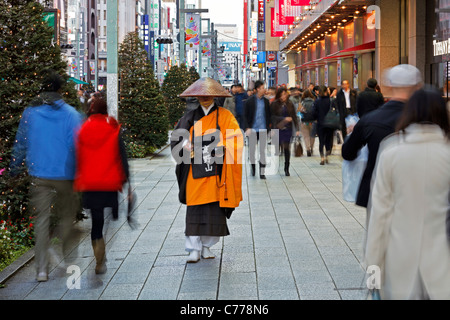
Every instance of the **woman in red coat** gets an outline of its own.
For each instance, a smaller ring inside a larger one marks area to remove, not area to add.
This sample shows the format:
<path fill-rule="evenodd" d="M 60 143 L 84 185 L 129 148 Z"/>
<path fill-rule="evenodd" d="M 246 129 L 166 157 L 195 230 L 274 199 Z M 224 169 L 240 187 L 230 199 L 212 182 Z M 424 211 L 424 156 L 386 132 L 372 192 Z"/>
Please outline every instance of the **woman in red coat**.
<path fill-rule="evenodd" d="M 118 191 L 122 191 L 122 187 L 129 177 L 129 171 L 125 148 L 120 131 L 120 126 L 117 120 L 107 115 L 107 105 L 104 99 L 95 99 L 89 111 L 90 115 L 79 131 L 76 146 L 76 153 L 77 167 L 74 184 L 75 191 L 83 192 L 83 207 L 91 210 L 92 221 L 91 240 L 97 264 L 95 270 L 97 274 L 106 272 L 105 255 L 105 243 L 103 238 L 104 208 L 109 207 L 113 208 L 118 206 Z"/>

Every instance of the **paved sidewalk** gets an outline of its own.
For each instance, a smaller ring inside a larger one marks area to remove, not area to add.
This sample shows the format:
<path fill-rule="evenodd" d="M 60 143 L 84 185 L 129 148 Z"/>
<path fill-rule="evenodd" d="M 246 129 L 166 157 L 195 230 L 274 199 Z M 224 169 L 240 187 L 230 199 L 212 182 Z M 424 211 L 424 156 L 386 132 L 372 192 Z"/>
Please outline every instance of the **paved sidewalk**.
<path fill-rule="evenodd" d="M 133 185 L 138 197 L 137 208 L 133 215 L 139 226 L 133 230 L 126 221 L 124 203 L 118 221 L 112 221 L 108 212 L 105 224 L 105 239 L 107 243 L 107 274 L 95 275 L 95 264 L 89 235 L 91 220 L 85 220 L 76 225 L 78 243 L 64 261 L 57 245 L 53 248 L 52 267 L 48 282 L 40 283 L 36 281 L 33 261 L 6 282 L 6 287 L 0 290 L 0 299 L 106 299 L 223 300 L 276 300 L 280 299 L 293 300 L 366 299 L 365 274 L 360 264 L 365 233 L 365 210 L 342 200 L 340 149 L 335 150 L 327 166 L 319 166 L 319 156 L 291 158 L 291 177 L 284 177 L 282 162 L 278 174 L 268 176 L 266 181 L 251 176 L 248 163 L 244 168 L 243 190 L 244 200 L 228 222 L 231 235 L 223 239 L 211 249 L 217 257 L 211 260 L 202 260 L 195 264 L 185 264 L 187 254 L 184 249 L 184 234 L 185 206 L 178 203 L 178 190 L 170 149 L 166 148 L 155 158 L 130 161 Z M 69 289 L 68 282 L 77 276 L 79 270 L 79 288 Z"/>

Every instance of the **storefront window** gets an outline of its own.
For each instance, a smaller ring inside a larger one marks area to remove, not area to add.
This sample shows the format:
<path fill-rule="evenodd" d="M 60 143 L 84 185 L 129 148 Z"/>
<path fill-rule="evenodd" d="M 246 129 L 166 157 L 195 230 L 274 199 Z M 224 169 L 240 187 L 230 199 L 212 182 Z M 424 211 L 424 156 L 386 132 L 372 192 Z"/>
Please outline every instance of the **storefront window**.
<path fill-rule="evenodd" d="M 441 91 L 443 96 L 450 102 L 450 0 L 435 0 L 435 20 L 436 18 L 435 31 L 433 37 L 433 54 L 434 62 L 431 68 L 432 81 Z"/>

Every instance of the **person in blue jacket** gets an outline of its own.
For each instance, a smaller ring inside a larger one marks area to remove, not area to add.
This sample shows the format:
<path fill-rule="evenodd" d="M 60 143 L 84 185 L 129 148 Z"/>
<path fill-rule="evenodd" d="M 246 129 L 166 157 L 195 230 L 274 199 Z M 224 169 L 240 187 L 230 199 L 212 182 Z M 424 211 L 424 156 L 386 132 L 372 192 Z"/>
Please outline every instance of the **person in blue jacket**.
<path fill-rule="evenodd" d="M 55 203 L 56 212 L 60 219 L 61 234 L 60 236 L 63 241 L 63 249 L 66 240 L 70 234 L 70 227 L 75 217 L 77 207 L 77 203 L 73 187 L 75 168 L 75 135 L 82 122 L 82 116 L 76 109 L 65 103 L 59 91 L 64 83 L 63 77 L 53 71 L 47 71 L 43 78 L 43 86 L 41 92 L 24 111 L 19 125 L 13 150 L 10 168 L 13 177 L 26 167 L 31 178 L 30 195 L 30 206 L 35 217 L 35 234 L 36 238 L 35 251 L 35 262 L 38 281 L 48 281 L 48 252 L 50 241 L 49 229 L 50 225 L 51 206 Z"/>

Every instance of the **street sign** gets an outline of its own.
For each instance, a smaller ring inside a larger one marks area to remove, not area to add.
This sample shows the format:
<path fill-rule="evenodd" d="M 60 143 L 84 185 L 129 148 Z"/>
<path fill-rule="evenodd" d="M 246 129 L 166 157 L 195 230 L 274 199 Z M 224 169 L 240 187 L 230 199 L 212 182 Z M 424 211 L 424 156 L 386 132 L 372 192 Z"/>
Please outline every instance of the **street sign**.
<path fill-rule="evenodd" d="M 277 66 L 277 61 L 268 61 L 266 64 L 267 67 L 270 68 L 276 68 Z"/>
<path fill-rule="evenodd" d="M 269 55 L 268 53 L 268 61 L 274 61 L 276 59 L 276 55 L 274 53 L 270 53 Z"/>

